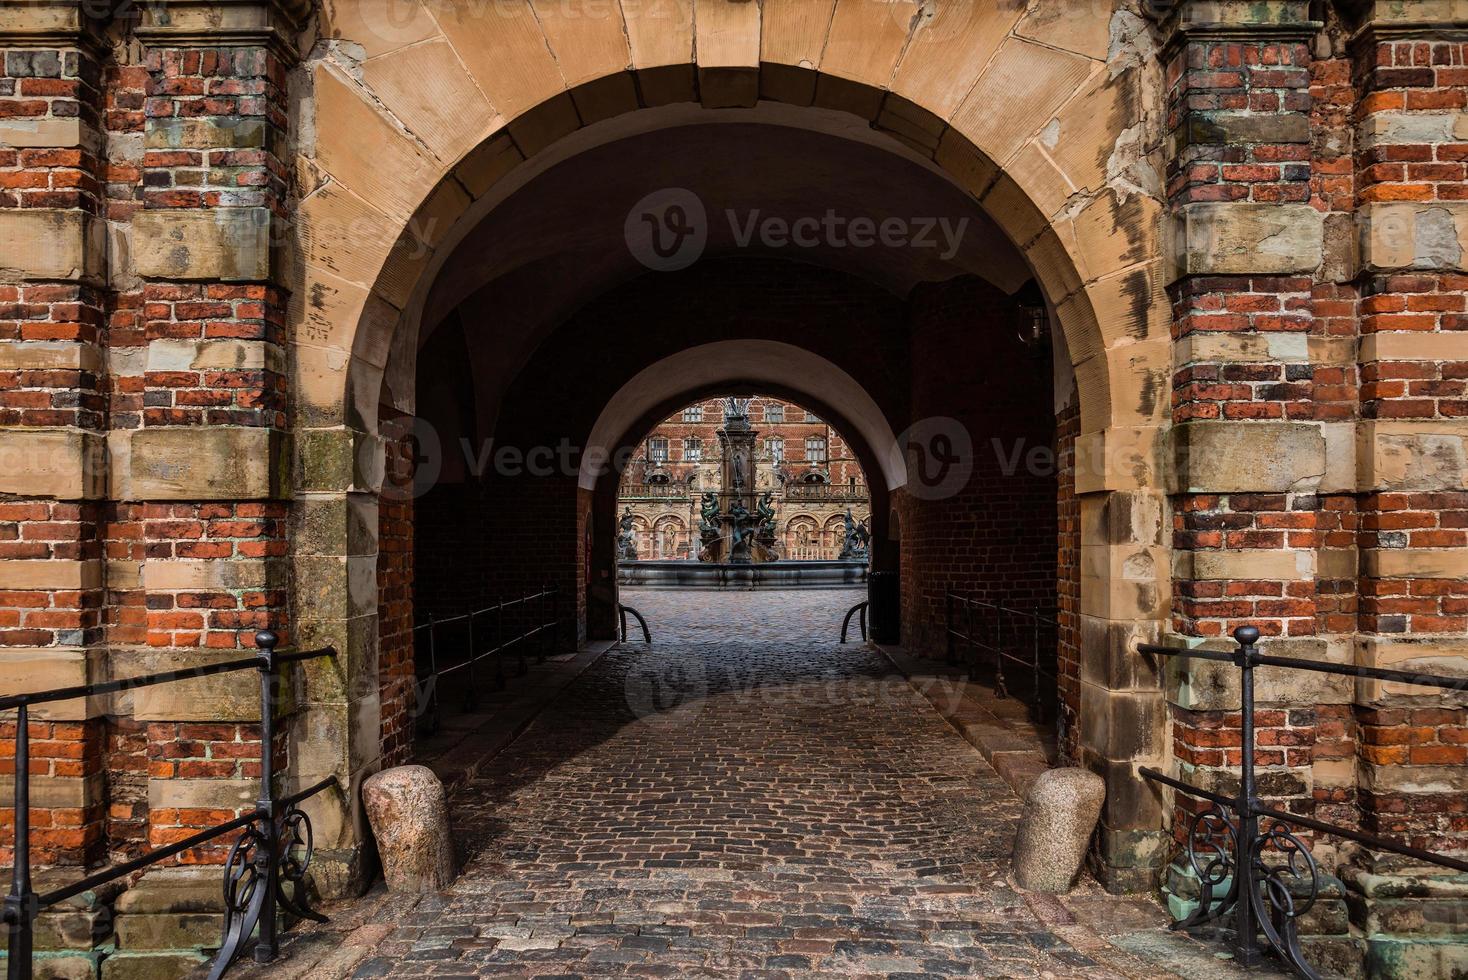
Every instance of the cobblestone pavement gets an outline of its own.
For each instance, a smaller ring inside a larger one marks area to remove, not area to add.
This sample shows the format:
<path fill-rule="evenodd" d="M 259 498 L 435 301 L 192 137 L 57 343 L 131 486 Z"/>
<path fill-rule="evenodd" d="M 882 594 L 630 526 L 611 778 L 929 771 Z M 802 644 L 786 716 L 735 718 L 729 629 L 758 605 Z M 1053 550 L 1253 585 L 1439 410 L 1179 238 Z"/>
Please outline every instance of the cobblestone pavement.
<path fill-rule="evenodd" d="M 274 977 L 730 977 L 1201 977 L 1242 975 L 1198 943 L 1164 932 L 1161 908 L 1145 900 L 1113 899 L 1087 884 L 1066 900 L 1020 894 L 1005 878 L 1019 802 L 989 766 L 871 646 L 836 644 L 840 615 L 860 596 L 846 590 L 775 593 L 639 593 L 625 599 L 648 616 L 656 644 L 615 646 L 560 695 L 519 739 L 486 765 L 454 800 L 453 819 L 469 863 L 448 893 L 413 899 L 377 893 L 332 911 L 333 925 L 294 937 L 286 960 L 254 975 Z"/>

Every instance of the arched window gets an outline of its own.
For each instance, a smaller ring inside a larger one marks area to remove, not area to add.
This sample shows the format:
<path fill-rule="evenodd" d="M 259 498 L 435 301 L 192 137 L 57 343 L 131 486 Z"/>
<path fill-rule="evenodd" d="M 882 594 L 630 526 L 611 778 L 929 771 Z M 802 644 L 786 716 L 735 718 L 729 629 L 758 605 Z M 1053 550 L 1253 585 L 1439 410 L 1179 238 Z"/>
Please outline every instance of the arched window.
<path fill-rule="evenodd" d="M 812 436 L 807 438 L 805 442 L 806 460 L 811 463 L 825 463 L 827 459 L 827 440 L 821 436 Z"/>

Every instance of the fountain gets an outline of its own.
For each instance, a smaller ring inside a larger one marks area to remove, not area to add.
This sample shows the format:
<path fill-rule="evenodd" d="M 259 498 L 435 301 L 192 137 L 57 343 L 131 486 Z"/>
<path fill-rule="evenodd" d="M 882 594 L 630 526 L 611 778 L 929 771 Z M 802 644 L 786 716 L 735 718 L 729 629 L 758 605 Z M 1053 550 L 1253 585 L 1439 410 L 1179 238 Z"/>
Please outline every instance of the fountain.
<path fill-rule="evenodd" d="M 856 525 L 849 516 L 843 561 L 783 561 L 776 535 L 776 510 L 773 490 L 759 491 L 756 476 L 756 442 L 759 432 L 751 427 L 748 412 L 750 400 L 731 397 L 725 401 L 724 425 L 717 433 L 722 449 L 721 486 L 700 495 L 697 561 L 635 561 L 635 543 L 619 544 L 619 571 L 621 584 L 655 588 L 834 588 L 858 586 L 866 581 L 868 536 L 864 525 Z M 622 530 L 628 542 L 632 539 L 629 523 Z"/>

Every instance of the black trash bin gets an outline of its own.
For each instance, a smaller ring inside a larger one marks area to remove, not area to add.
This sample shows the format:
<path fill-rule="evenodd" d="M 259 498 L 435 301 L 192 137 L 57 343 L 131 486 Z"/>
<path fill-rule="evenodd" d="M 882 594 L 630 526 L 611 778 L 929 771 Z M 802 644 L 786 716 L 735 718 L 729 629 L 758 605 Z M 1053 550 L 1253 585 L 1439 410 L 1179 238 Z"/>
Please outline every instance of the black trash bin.
<path fill-rule="evenodd" d="M 872 640 L 878 643 L 893 645 L 900 643 L 900 580 L 897 572 L 893 571 L 870 572 L 868 580 L 869 590 L 869 629 Z"/>

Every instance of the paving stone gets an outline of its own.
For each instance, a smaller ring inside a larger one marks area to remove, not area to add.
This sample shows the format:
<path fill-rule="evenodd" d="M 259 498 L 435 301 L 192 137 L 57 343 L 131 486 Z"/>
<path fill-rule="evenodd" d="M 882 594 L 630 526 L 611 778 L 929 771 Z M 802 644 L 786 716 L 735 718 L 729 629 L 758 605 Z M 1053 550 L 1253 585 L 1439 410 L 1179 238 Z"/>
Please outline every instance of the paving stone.
<path fill-rule="evenodd" d="M 479 761 L 449 802 L 468 865 L 449 890 L 400 903 L 378 890 L 357 904 L 327 910 L 333 924 L 287 936 L 286 951 L 336 927 L 363 955 L 341 960 L 344 977 L 575 977 L 776 978 L 816 976 L 1138 978 L 1230 976 L 1215 947 L 1167 932 L 1163 909 L 1148 900 L 1111 898 L 1086 879 L 1066 898 L 1021 895 L 1005 878 L 1020 802 L 1002 778 L 875 646 L 837 644 L 840 617 L 854 600 L 850 591 L 770 593 L 644 593 L 625 599 L 650 618 L 655 644 L 612 647 L 558 693 L 512 743 Z M 243 965 L 232 975 L 267 980 L 273 968 Z M 335 959 L 326 955 L 310 976 L 326 980 Z M 1114 901 L 1118 922 L 1109 927 L 1106 908 Z"/>

